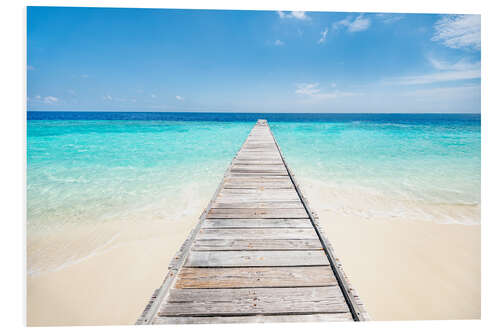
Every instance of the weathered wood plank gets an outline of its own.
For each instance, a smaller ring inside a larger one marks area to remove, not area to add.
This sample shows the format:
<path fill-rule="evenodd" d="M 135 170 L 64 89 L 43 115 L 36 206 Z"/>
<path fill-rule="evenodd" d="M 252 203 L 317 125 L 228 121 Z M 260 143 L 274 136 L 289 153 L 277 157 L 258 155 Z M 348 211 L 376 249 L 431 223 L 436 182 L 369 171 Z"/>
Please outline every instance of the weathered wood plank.
<path fill-rule="evenodd" d="M 235 268 L 195 268 L 183 267 L 179 273 L 175 288 L 239 288 L 278 287 L 336 286 L 337 282 L 329 266 L 314 266 L 312 267 L 257 267 Z"/>
<path fill-rule="evenodd" d="M 202 228 L 308 228 L 312 227 L 310 220 L 306 219 L 285 219 L 279 218 L 281 219 L 206 219 L 203 223 Z"/>
<path fill-rule="evenodd" d="M 199 239 L 194 242 L 192 249 L 192 251 L 220 251 L 235 250 L 239 251 L 243 250 L 247 251 L 258 250 L 321 250 L 323 249 L 322 245 L 318 239 L 306 239 L 302 240 L 292 239 Z"/>
<path fill-rule="evenodd" d="M 317 239 L 318 237 L 313 227 L 308 228 L 293 228 L 289 229 L 277 228 L 257 228 L 253 229 L 249 228 L 244 230 L 237 228 L 233 229 L 229 228 L 213 229 L 200 229 L 196 238 L 197 240 L 206 239 Z"/>
<path fill-rule="evenodd" d="M 246 165 L 233 164 L 233 166 L 231 169 L 231 171 L 243 169 L 260 170 L 271 170 L 286 171 L 286 169 L 283 164 L 275 165 L 277 164 L 244 164 Z"/>
<path fill-rule="evenodd" d="M 282 208 L 280 209 L 287 208 L 303 208 L 302 202 L 298 201 L 285 201 L 283 202 L 251 202 L 229 203 L 218 203 L 214 204 L 214 208 L 224 208 L 228 209 L 243 208 Z"/>
<path fill-rule="evenodd" d="M 223 188 L 230 189 L 289 189 L 293 188 L 293 185 L 283 182 L 278 182 L 274 183 L 226 183 Z"/>
<path fill-rule="evenodd" d="M 188 316 L 166 317 L 156 317 L 154 324 L 220 324 L 243 323 L 284 323 L 307 322 L 331 322 L 352 321 L 352 317 L 350 313 L 334 313 L 332 314 L 320 314 L 286 315 L 263 315 L 241 316 L 228 316 L 222 317 L 218 316 L 204 317 L 200 316 L 198 317 Z"/>
<path fill-rule="evenodd" d="M 297 196 L 298 198 L 296 191 L 292 189 L 231 189 L 223 188 L 221 191 L 220 195 L 233 194 L 239 194 L 250 195 L 254 194 L 259 195 L 264 195 L 287 196 Z"/>
<path fill-rule="evenodd" d="M 185 264 L 186 267 L 254 267 L 277 266 L 310 266 L 329 265 L 328 260 L 323 251 L 233 251 L 208 251 L 206 252 L 190 252 Z"/>
<path fill-rule="evenodd" d="M 341 292 L 337 285 L 332 287 L 284 288 L 225 289 L 172 289 L 168 303 L 163 304 L 158 316 L 191 316 L 195 315 L 214 316 L 246 315 L 253 314 L 289 314 L 336 313 L 344 313 L 349 311 L 347 306 L 343 300 Z"/>
<path fill-rule="evenodd" d="M 284 175 L 268 174 L 270 175 L 260 173 L 256 174 L 257 173 L 229 173 L 229 175 L 227 179 L 234 178 L 249 178 L 270 179 L 279 179 L 288 180 L 290 179 L 288 175 Z"/>
<path fill-rule="evenodd" d="M 260 218 L 307 218 L 308 216 L 306 211 L 302 208 L 258 208 L 214 208 L 209 210 L 206 218 L 253 218 L 251 217 Z"/>

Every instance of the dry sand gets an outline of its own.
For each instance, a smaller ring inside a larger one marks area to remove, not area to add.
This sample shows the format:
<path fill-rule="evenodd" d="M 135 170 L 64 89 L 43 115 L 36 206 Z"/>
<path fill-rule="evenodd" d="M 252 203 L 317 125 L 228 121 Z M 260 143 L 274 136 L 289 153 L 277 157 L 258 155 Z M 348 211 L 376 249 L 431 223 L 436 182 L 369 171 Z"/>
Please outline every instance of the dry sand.
<path fill-rule="evenodd" d="M 303 188 L 325 231 L 353 284 L 360 294 L 373 320 L 468 319 L 480 319 L 480 225 L 440 224 L 433 222 L 397 217 L 391 218 L 372 217 L 368 219 L 355 215 L 339 212 L 330 202 L 329 187 L 305 181 Z M 174 223 L 145 222 L 146 228 L 133 224 L 121 234 L 115 246 L 79 262 L 54 271 L 27 276 L 27 320 L 29 326 L 133 324 L 144 308 L 154 290 L 159 287 L 166 273 L 169 262 L 196 223 L 197 219 L 209 197 L 199 199 L 194 208 L 197 213 L 189 214 Z"/>
<path fill-rule="evenodd" d="M 343 214 L 331 209 L 330 201 L 335 192 L 331 188 L 305 180 L 300 183 L 313 209 L 318 213 L 322 227 L 341 261 L 354 287 L 360 295 L 372 320 L 423 320 L 480 319 L 481 309 L 480 225 L 440 224 L 435 222 L 397 217 L 390 218 L 372 217 L 368 219 L 355 215 Z M 477 216 L 477 211 L 472 207 L 468 215 Z"/>

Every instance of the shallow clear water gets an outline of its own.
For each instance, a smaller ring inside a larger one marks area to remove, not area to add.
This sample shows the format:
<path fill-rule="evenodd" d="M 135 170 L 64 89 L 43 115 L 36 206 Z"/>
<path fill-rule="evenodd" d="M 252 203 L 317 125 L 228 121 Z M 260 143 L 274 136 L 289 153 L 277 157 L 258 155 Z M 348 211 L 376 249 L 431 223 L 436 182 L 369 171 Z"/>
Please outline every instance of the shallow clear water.
<path fill-rule="evenodd" d="M 182 221 L 187 212 L 201 214 L 198 203 L 208 201 L 228 165 L 258 118 L 267 118 L 287 160 L 299 179 L 311 179 L 336 189 L 341 200 L 331 203 L 333 208 L 346 212 L 356 211 L 365 216 L 397 208 L 399 216 L 436 217 L 431 211 L 433 206 L 478 206 L 480 202 L 480 115 L 416 115 L 232 114 L 120 113 L 52 113 L 29 112 L 27 130 L 27 209 L 28 231 L 28 272 L 33 273 L 53 269 L 88 256 L 93 251 L 116 241 L 117 233 L 103 231 L 107 225 L 127 226 L 130 222 L 147 225 L 153 218 L 166 223 Z M 378 202 L 398 202 L 397 207 L 387 208 Z M 471 223 L 469 216 L 463 222 L 459 216 L 453 216 L 452 222 Z M 439 212 L 440 216 L 452 210 L 446 209 Z M 80 241 L 87 246 L 76 246 Z M 479 223 L 478 217 L 472 223 Z"/>
<path fill-rule="evenodd" d="M 274 133 L 287 160 L 298 175 L 325 181 L 333 181 L 339 184 L 363 186 L 396 196 L 433 203 L 464 204 L 478 204 L 480 200 L 480 123 L 465 123 L 459 124 L 447 122 L 425 123 L 377 122 L 369 121 L 354 121 L 345 123 L 278 123 L 271 126 Z"/>

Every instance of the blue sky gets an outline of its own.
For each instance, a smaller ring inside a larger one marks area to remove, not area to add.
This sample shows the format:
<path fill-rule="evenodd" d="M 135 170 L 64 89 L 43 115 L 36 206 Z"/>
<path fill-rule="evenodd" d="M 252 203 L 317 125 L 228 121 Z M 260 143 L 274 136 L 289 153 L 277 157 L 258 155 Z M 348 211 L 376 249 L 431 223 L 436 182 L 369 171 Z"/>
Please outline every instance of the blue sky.
<path fill-rule="evenodd" d="M 246 112 L 402 112 L 422 113 L 439 112 L 480 113 L 480 15 L 385 14 L 375 13 L 183 10 L 88 8 L 28 7 L 27 20 L 27 110 Z"/>

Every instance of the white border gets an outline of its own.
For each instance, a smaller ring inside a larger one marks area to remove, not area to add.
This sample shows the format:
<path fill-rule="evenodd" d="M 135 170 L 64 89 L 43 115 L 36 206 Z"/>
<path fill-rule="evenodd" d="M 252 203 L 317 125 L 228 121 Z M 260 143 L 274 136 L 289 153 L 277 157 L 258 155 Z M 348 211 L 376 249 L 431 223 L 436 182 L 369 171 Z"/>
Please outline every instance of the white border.
<path fill-rule="evenodd" d="M 497 33 L 500 29 L 498 11 L 493 1 L 474 1 L 430 0 L 408 1 L 384 0 L 371 1 L 367 0 L 329 1 L 310 0 L 304 1 L 286 0 L 247 1 L 237 4 L 233 1 L 166 1 L 152 0 L 134 1 L 130 0 L 100 1 L 38 1 L 11 1 L 3 4 L 0 16 L 2 49 L 1 56 L 1 107 L 2 179 L 2 230 L 1 251 L 2 257 L 1 302 L 2 325 L 5 331 L 24 330 L 25 291 L 25 143 L 26 139 L 25 124 L 25 60 L 26 54 L 25 41 L 26 28 L 25 5 L 123 7 L 237 9 L 379 12 L 430 13 L 476 13 L 482 15 L 482 266 L 482 321 L 470 321 L 373 322 L 354 325 L 333 323 L 299 324 L 267 324 L 149 327 L 122 326 L 92 327 L 98 331 L 130 331 L 134 330 L 165 331 L 179 331 L 216 330 L 220 332 L 267 330 L 285 329 L 298 332 L 309 328 L 319 330 L 339 329 L 349 332 L 367 331 L 394 332 L 419 332 L 430 329 L 443 331 L 448 330 L 459 331 L 487 330 L 499 326 L 497 322 L 499 287 L 500 278 L 498 265 L 500 222 L 498 210 L 499 164 L 499 104 L 495 97 L 499 95 L 498 64 L 500 58 Z M 51 332 L 56 328 L 31 328 L 35 330 Z M 70 328 L 77 331 L 90 329 L 87 327 Z"/>

